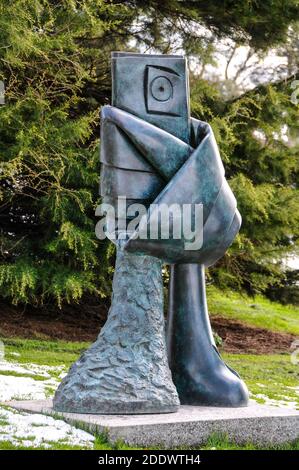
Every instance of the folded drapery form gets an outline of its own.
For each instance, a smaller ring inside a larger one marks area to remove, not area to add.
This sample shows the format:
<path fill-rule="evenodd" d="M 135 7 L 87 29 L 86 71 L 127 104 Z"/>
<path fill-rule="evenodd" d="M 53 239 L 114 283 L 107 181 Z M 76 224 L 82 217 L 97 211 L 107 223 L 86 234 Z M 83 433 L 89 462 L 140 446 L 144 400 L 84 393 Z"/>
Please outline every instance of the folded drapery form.
<path fill-rule="evenodd" d="M 241 224 L 241 217 L 238 211 L 235 198 L 224 176 L 224 170 L 212 129 L 207 123 L 191 118 L 192 147 L 171 134 L 129 113 L 111 106 L 105 106 L 102 110 L 101 191 L 104 202 L 114 205 L 117 214 L 117 197 L 126 197 L 127 205 L 138 202 L 146 205 L 149 209 L 146 223 L 149 225 L 153 209 L 157 211 L 161 205 L 165 204 L 170 207 L 174 203 L 182 207 L 185 204 L 202 204 L 203 213 L 202 244 L 199 250 L 185 250 L 186 242 L 183 235 L 178 239 L 163 239 L 139 238 L 138 227 L 126 243 L 125 250 L 155 256 L 168 263 L 199 263 L 209 267 L 222 257 L 238 232 Z M 173 217 L 170 223 L 174 223 Z"/>

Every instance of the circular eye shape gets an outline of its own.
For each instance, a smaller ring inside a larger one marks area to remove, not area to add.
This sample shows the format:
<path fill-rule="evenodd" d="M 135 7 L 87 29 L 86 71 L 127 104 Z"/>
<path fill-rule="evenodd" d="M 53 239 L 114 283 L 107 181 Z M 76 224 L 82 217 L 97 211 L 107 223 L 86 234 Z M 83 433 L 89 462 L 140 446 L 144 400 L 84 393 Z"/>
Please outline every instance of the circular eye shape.
<path fill-rule="evenodd" d="M 170 98 L 172 97 L 173 89 L 173 87 L 170 81 L 170 80 L 165 77 L 161 76 L 159 76 L 154 79 L 151 84 L 151 92 L 153 97 L 158 101 L 166 101 Z"/>

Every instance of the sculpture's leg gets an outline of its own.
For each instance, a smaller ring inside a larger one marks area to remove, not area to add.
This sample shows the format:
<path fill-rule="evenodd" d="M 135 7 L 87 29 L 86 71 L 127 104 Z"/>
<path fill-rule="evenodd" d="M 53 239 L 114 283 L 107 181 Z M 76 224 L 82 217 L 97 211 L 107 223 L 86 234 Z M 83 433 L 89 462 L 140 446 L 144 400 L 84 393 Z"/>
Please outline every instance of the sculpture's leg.
<path fill-rule="evenodd" d="M 167 334 L 167 342 L 170 367 L 172 371 L 173 379 L 178 391 L 180 400 L 182 404 L 238 407 L 247 405 L 248 399 L 248 392 L 246 386 L 236 373 L 223 362 L 214 343 L 208 313 L 206 300 L 204 266 L 195 264 L 176 264 L 171 267 L 171 273 L 169 295 L 169 310 Z"/>
<path fill-rule="evenodd" d="M 177 393 L 172 380 L 167 359 L 163 313 L 163 291 L 161 269 L 161 263 L 158 259 L 148 256 L 137 256 L 118 249 L 113 286 L 112 303 L 107 321 L 96 341 L 71 368 L 57 390 L 54 400 L 54 409 L 58 411 L 83 413 L 118 414 L 175 412 L 178 408 L 179 402 Z"/>

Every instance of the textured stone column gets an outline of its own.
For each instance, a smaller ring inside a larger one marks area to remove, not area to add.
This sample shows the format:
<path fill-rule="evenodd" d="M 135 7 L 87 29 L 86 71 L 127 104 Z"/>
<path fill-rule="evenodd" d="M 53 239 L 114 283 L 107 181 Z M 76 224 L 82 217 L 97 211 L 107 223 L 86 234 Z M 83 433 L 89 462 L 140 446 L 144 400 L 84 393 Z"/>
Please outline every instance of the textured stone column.
<path fill-rule="evenodd" d="M 114 278 L 112 302 L 107 321 L 95 342 L 70 369 L 68 375 L 64 378 L 57 391 L 54 400 L 54 409 L 58 411 L 85 413 L 115 414 L 150 413 L 163 413 L 176 411 L 179 405 L 178 395 L 173 384 L 167 360 L 164 329 L 163 306 L 163 290 L 161 270 L 161 263 L 158 259 L 148 256 L 140 256 L 127 253 L 118 247 Z"/>

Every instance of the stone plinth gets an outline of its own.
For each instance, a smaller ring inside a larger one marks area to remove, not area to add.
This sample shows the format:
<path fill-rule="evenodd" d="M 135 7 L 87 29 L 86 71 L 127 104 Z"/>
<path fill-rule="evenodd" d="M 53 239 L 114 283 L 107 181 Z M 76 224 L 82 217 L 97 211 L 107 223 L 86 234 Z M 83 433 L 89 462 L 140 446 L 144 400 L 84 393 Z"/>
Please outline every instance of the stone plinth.
<path fill-rule="evenodd" d="M 83 428 L 87 431 L 101 433 L 105 432 L 110 442 L 114 443 L 120 440 L 131 446 L 141 446 L 145 447 L 160 446 L 167 448 L 186 446 L 199 446 L 205 443 L 211 434 L 216 433 L 225 434 L 231 440 L 239 444 L 250 443 L 260 446 L 276 445 L 294 441 L 299 438 L 299 411 L 295 411 L 285 408 L 279 408 L 251 403 L 248 407 L 240 408 L 229 408 L 182 406 L 176 413 L 163 414 L 129 415 L 102 415 L 67 413 L 58 413 L 53 411 L 52 401 L 24 401 L 22 402 L 10 402 L 5 404 L 20 410 L 35 413 L 53 414 L 67 422 Z"/>

